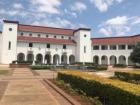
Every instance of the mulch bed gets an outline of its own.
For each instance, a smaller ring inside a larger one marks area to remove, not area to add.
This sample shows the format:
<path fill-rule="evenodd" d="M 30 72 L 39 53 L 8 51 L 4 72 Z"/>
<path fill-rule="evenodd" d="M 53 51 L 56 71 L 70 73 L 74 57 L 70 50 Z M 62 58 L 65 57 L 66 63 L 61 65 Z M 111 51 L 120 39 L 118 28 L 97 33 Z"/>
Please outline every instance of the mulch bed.
<path fill-rule="evenodd" d="M 65 92 L 71 96 L 71 97 L 79 102 L 80 102 L 81 105 L 92 105 L 94 104 L 88 101 L 90 100 L 83 98 L 85 97 L 80 96 L 77 92 L 77 94 L 71 92 L 67 89 L 62 86 L 58 85 L 55 80 L 50 79 L 49 81 L 50 81 L 60 88 Z"/>
<path fill-rule="evenodd" d="M 3 96 L 7 86 L 8 86 L 8 81 L 0 81 L 0 101 L 2 97 Z"/>

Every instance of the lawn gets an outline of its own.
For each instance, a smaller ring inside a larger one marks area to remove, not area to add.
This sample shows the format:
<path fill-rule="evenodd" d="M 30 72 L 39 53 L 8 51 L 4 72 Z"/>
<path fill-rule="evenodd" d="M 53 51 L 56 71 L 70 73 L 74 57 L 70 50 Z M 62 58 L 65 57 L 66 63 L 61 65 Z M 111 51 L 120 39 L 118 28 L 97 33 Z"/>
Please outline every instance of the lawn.
<path fill-rule="evenodd" d="M 0 70 L 0 75 L 7 75 L 9 72 L 9 70 Z"/>

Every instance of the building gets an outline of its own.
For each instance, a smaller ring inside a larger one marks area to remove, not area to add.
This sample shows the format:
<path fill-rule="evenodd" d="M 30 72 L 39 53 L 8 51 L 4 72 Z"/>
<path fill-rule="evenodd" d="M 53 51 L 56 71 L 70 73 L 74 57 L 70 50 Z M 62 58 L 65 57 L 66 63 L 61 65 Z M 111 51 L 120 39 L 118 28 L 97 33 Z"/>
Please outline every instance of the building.
<path fill-rule="evenodd" d="M 54 64 L 71 64 L 75 62 L 92 62 L 100 64 L 105 64 L 109 65 L 118 64 L 124 64 L 131 65 L 133 64 L 130 59 L 129 57 L 135 44 L 139 41 L 140 41 L 140 35 L 129 36 L 123 37 L 118 37 L 96 38 L 91 38 L 91 29 L 87 28 L 71 29 L 58 28 L 39 26 L 27 25 L 21 24 L 17 21 L 13 21 L 5 20 L 3 22 L 3 29 L 1 33 L 0 31 L 0 63 L 3 64 L 8 64 L 16 60 L 21 62 L 24 61 L 31 61 L 29 62 L 36 61 L 37 63 Z"/>

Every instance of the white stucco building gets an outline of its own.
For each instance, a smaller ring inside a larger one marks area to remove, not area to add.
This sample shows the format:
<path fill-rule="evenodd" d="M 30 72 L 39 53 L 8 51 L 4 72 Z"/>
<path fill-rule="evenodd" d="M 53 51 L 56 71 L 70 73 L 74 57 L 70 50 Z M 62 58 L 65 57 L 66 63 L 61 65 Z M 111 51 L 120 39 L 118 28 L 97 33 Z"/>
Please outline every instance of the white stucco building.
<path fill-rule="evenodd" d="M 118 37 L 96 38 L 91 38 L 91 29 L 86 28 L 72 29 L 55 28 L 51 27 L 37 26 L 20 24 L 18 21 L 14 21 L 4 20 L 3 23 L 3 29 L 1 33 L 0 31 L 0 63 L 3 64 L 8 64 L 16 60 L 23 62 L 21 61 L 35 61 L 39 63 L 52 64 L 71 64 L 75 62 L 92 62 L 100 64 L 105 64 L 112 65 L 116 63 L 117 64 L 125 64 L 130 65 L 134 64 L 130 61 L 129 57 L 135 44 L 139 41 L 140 41 L 140 35 L 129 36 L 123 37 Z"/>

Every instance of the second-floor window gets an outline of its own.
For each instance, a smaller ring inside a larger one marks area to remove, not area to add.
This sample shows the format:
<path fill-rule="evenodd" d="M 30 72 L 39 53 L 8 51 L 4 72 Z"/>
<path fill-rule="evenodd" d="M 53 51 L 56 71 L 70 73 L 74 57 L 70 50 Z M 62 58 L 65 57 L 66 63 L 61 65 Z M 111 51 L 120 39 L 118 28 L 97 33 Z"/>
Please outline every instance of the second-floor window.
<path fill-rule="evenodd" d="M 120 50 L 125 50 L 126 46 L 124 45 L 119 45 L 118 48 Z"/>
<path fill-rule="evenodd" d="M 136 46 L 133 45 L 128 45 L 128 49 L 132 49 Z"/>
<path fill-rule="evenodd" d="M 50 44 L 47 44 L 47 48 L 50 48 Z"/>
<path fill-rule="evenodd" d="M 86 53 L 86 46 L 84 46 L 84 53 Z"/>
<path fill-rule="evenodd" d="M 116 45 L 110 45 L 110 50 L 116 50 Z"/>
<path fill-rule="evenodd" d="M 33 47 L 33 43 L 29 43 L 29 47 Z"/>
<path fill-rule="evenodd" d="M 98 45 L 94 45 L 96 46 L 93 46 L 93 50 L 99 50 L 99 46 Z"/>
<path fill-rule="evenodd" d="M 66 49 L 67 48 L 66 45 L 63 45 L 63 49 Z"/>
<path fill-rule="evenodd" d="M 103 50 L 107 50 L 108 48 L 108 46 L 106 45 L 102 45 L 101 48 Z"/>
<path fill-rule="evenodd" d="M 8 48 L 8 50 L 11 50 L 11 41 L 9 41 Z"/>

